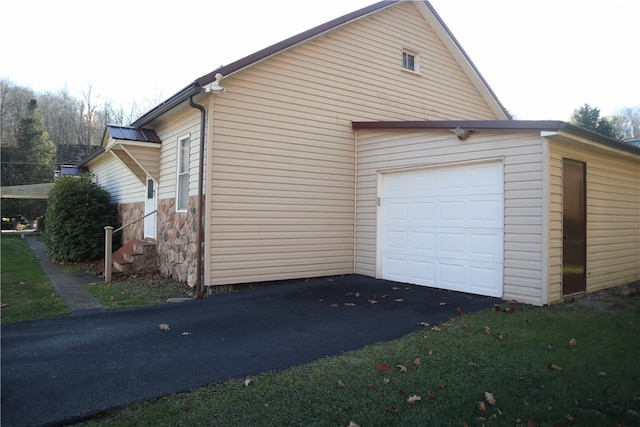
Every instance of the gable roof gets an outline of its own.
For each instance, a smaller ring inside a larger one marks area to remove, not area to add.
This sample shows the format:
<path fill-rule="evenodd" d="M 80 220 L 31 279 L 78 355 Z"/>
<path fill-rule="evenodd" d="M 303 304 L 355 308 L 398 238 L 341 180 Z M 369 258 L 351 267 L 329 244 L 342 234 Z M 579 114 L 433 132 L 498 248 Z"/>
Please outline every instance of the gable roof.
<path fill-rule="evenodd" d="M 227 65 L 222 66 L 199 78 L 136 120 L 131 126 L 136 127 L 144 126 L 202 91 L 204 87 L 216 81 L 217 75 L 228 76 L 253 65 L 279 53 L 315 38 L 344 25 L 402 2 L 411 0 L 384 0 L 335 19 L 277 43 Z M 505 107 L 503 106 L 464 50 L 432 6 L 427 0 L 415 3 L 427 19 L 429 14 L 436 20 L 432 24 L 436 26 L 439 34 L 451 43 L 445 43 L 458 52 L 455 56 L 467 66 L 472 75 L 476 77 L 480 92 L 485 91 L 490 101 L 494 103 L 497 110 L 507 118 L 511 117 Z"/>

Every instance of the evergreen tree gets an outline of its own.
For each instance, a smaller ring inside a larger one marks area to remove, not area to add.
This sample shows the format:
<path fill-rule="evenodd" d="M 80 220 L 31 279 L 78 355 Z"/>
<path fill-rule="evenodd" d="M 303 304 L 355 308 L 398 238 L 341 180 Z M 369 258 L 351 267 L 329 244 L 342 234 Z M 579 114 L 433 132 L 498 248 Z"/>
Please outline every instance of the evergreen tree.
<path fill-rule="evenodd" d="M 619 135 L 617 133 L 615 123 L 603 117 L 600 117 L 600 111 L 597 107 L 592 107 L 588 104 L 584 104 L 583 106 L 575 110 L 574 111 L 570 120 L 570 123 L 601 134 L 609 137 L 619 139 Z"/>
<path fill-rule="evenodd" d="M 39 110 L 36 99 L 31 99 L 25 114 L 19 123 L 17 139 L 17 149 L 12 158 L 11 184 L 16 185 L 45 183 L 53 181 L 53 173 L 56 167 L 56 146 L 50 138 L 44 119 Z"/>

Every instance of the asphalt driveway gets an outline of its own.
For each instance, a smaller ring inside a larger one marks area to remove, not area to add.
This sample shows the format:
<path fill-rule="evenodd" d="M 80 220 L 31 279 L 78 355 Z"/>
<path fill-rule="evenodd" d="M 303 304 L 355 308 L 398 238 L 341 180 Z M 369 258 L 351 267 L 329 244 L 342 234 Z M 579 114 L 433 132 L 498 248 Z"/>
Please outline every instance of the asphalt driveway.
<path fill-rule="evenodd" d="M 492 307 L 497 299 L 396 283 L 357 275 L 348 275 L 285 283 L 241 293 L 211 296 L 205 300 L 119 311 L 80 311 L 64 317 L 2 325 L 1 347 L 2 353 L 1 382 L 2 426 L 59 425 L 75 422 L 98 413 L 134 402 L 156 398 L 234 378 L 242 378 L 262 372 L 290 367 L 378 342 L 398 338 L 421 328 L 419 322 L 440 323 L 458 315 L 457 308 L 470 312 Z M 169 330 L 160 329 L 159 324 L 169 325 Z"/>

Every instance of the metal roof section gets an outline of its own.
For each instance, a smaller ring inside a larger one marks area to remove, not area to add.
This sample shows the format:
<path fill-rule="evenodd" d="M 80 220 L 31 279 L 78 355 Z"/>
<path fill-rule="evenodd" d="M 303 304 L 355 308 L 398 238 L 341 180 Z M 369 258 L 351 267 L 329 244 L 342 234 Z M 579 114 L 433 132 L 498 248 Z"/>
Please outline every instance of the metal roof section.
<path fill-rule="evenodd" d="M 352 130 L 394 130 L 447 129 L 455 132 L 458 129 L 467 133 L 483 130 L 502 131 L 532 131 L 548 133 L 542 136 L 550 136 L 554 133 L 564 132 L 571 135 L 589 140 L 604 146 L 629 153 L 640 157 L 640 148 L 580 127 L 561 121 L 513 120 L 458 120 L 448 121 L 374 121 L 370 122 L 358 121 L 352 122 Z"/>
<path fill-rule="evenodd" d="M 143 142 L 160 143 L 162 142 L 153 129 L 149 129 L 126 126 L 107 125 L 106 129 L 112 139 Z"/>

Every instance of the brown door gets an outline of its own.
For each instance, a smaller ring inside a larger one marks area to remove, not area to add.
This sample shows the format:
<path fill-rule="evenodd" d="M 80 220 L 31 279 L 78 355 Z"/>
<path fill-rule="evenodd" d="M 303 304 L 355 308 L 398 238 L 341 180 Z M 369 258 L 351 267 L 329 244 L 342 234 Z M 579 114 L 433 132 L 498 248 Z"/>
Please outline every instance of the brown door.
<path fill-rule="evenodd" d="M 569 295 L 586 291 L 586 187 L 585 183 L 586 171 L 586 164 L 575 160 L 563 159 L 562 195 L 563 217 L 563 295 Z"/>

